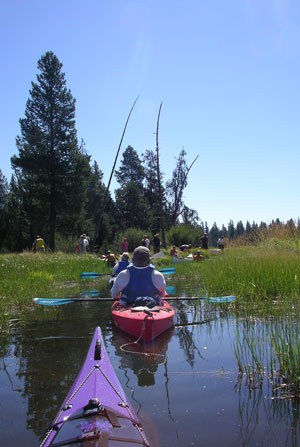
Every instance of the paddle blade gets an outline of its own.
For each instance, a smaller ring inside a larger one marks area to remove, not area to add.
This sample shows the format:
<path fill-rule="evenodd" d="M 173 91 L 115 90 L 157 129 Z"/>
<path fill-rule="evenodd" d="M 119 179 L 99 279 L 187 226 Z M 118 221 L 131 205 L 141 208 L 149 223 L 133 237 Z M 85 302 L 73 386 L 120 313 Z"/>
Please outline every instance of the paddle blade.
<path fill-rule="evenodd" d="M 236 298 L 235 296 L 220 296 L 218 297 L 209 297 L 205 298 L 208 299 L 206 300 L 212 303 L 228 303 L 233 302 L 237 299 Z"/>
<path fill-rule="evenodd" d="M 160 271 L 160 272 L 164 274 L 169 274 L 167 275 L 174 274 L 176 272 L 176 268 L 162 268 L 158 270 Z"/>
<path fill-rule="evenodd" d="M 101 292 L 98 290 L 85 290 L 87 291 L 83 291 L 80 293 L 80 297 L 84 298 L 87 297 L 99 297 L 101 296 Z"/>
<path fill-rule="evenodd" d="M 95 278 L 101 276 L 99 273 L 95 272 L 82 272 L 80 276 L 83 278 Z"/>
<path fill-rule="evenodd" d="M 176 291 L 176 286 L 168 285 L 166 287 L 166 293 L 169 295 L 175 295 L 177 290 Z"/>
<path fill-rule="evenodd" d="M 33 301 L 34 303 L 45 306 L 55 306 L 68 304 L 73 302 L 73 300 L 71 299 L 60 299 L 42 298 L 34 298 Z"/>

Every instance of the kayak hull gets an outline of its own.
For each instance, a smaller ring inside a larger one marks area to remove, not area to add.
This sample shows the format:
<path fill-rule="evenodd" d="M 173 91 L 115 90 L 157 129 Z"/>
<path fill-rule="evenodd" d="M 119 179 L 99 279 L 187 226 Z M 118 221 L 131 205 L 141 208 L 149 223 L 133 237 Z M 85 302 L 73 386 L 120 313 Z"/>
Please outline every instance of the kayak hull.
<path fill-rule="evenodd" d="M 146 342 L 151 342 L 174 325 L 174 320 L 175 312 L 171 305 L 165 300 L 161 306 L 156 306 L 152 309 L 150 309 L 146 306 L 140 306 L 136 307 L 128 306 L 124 307 L 120 305 L 119 301 L 115 301 L 112 306 L 112 317 L 114 325 L 121 330 Z"/>
<path fill-rule="evenodd" d="M 86 445 L 90 447 L 106 445 L 111 445 L 110 442 L 117 442 L 117 446 L 149 446 L 149 443 L 134 409 L 128 400 L 111 364 L 103 340 L 101 330 L 98 326 L 95 331 L 84 363 L 78 375 L 45 437 L 40 447 L 52 447 L 60 445 L 69 446 Z"/>

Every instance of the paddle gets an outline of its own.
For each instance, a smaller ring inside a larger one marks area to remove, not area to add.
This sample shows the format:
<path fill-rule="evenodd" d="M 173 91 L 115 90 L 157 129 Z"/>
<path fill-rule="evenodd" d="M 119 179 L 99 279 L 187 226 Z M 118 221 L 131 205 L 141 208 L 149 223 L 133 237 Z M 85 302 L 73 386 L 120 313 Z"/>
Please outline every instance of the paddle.
<path fill-rule="evenodd" d="M 103 294 L 99 291 L 101 290 L 85 290 L 87 291 L 83 291 L 80 293 L 80 297 L 99 297 Z"/>
<path fill-rule="evenodd" d="M 113 298 L 106 297 L 102 298 L 98 297 L 64 298 L 40 298 L 38 297 L 33 299 L 33 302 L 40 305 L 49 306 L 53 306 L 62 305 L 75 302 L 100 301 L 114 301 Z M 186 301 L 201 300 L 206 300 L 212 303 L 229 303 L 235 301 L 237 297 L 233 296 L 211 297 L 201 296 L 203 297 L 164 297 L 164 300 L 172 301 L 172 300 L 176 301 L 188 300 Z"/>
<path fill-rule="evenodd" d="M 104 276 L 111 276 L 111 273 L 102 274 L 95 272 L 83 272 L 79 275 L 83 278 L 94 278 Z"/>
<path fill-rule="evenodd" d="M 81 274 L 81 278 L 87 279 L 88 278 L 95 278 L 105 276 L 111 276 L 111 274 L 109 273 L 105 274 L 101 274 L 96 272 L 82 272 Z M 176 271 L 176 269 L 174 268 L 163 268 L 159 270 L 162 273 L 168 275 L 174 274 Z"/>
<path fill-rule="evenodd" d="M 159 272 L 166 274 L 174 274 L 176 272 L 176 268 L 162 268 L 158 270 L 161 271 Z"/>

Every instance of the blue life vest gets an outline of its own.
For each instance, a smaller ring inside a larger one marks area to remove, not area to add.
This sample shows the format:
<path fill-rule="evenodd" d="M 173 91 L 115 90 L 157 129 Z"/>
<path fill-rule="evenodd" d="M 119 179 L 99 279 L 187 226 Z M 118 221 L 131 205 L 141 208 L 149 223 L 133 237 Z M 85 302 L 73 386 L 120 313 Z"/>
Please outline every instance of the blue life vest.
<path fill-rule="evenodd" d="M 143 296 L 147 296 L 155 298 L 159 291 L 154 285 L 152 281 L 152 274 L 154 267 L 150 266 L 143 268 L 139 269 L 132 265 L 128 267 L 130 274 L 130 279 L 128 284 L 122 292 L 122 295 L 126 295 L 125 301 L 130 302 L 134 302 L 137 297 Z"/>
<path fill-rule="evenodd" d="M 116 276 L 122 271 L 126 269 L 130 263 L 128 262 L 130 261 L 119 261 L 118 266 L 118 267 L 114 273 L 115 277 Z"/>

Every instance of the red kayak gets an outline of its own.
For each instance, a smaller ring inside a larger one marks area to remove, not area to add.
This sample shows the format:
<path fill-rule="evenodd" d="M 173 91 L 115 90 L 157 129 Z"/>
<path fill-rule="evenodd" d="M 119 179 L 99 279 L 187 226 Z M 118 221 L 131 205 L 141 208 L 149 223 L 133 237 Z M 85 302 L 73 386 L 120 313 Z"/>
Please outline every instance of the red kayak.
<path fill-rule="evenodd" d="M 57 414 L 40 447 L 57 447 L 61 446 L 70 447 L 82 446 L 91 447 L 106 447 L 110 446 L 127 447 L 146 447 L 150 446 L 134 408 L 127 399 L 122 387 L 110 362 L 105 346 L 100 328 L 96 327 L 87 356 L 79 373 Z"/>
<path fill-rule="evenodd" d="M 162 305 L 157 305 L 151 309 L 146 306 L 128 306 L 124 307 L 120 305 L 119 301 L 115 301 L 112 306 L 112 316 L 113 322 L 119 329 L 144 341 L 145 342 L 150 342 L 166 331 L 174 325 L 174 321 L 175 311 L 168 302 L 164 300 Z"/>

